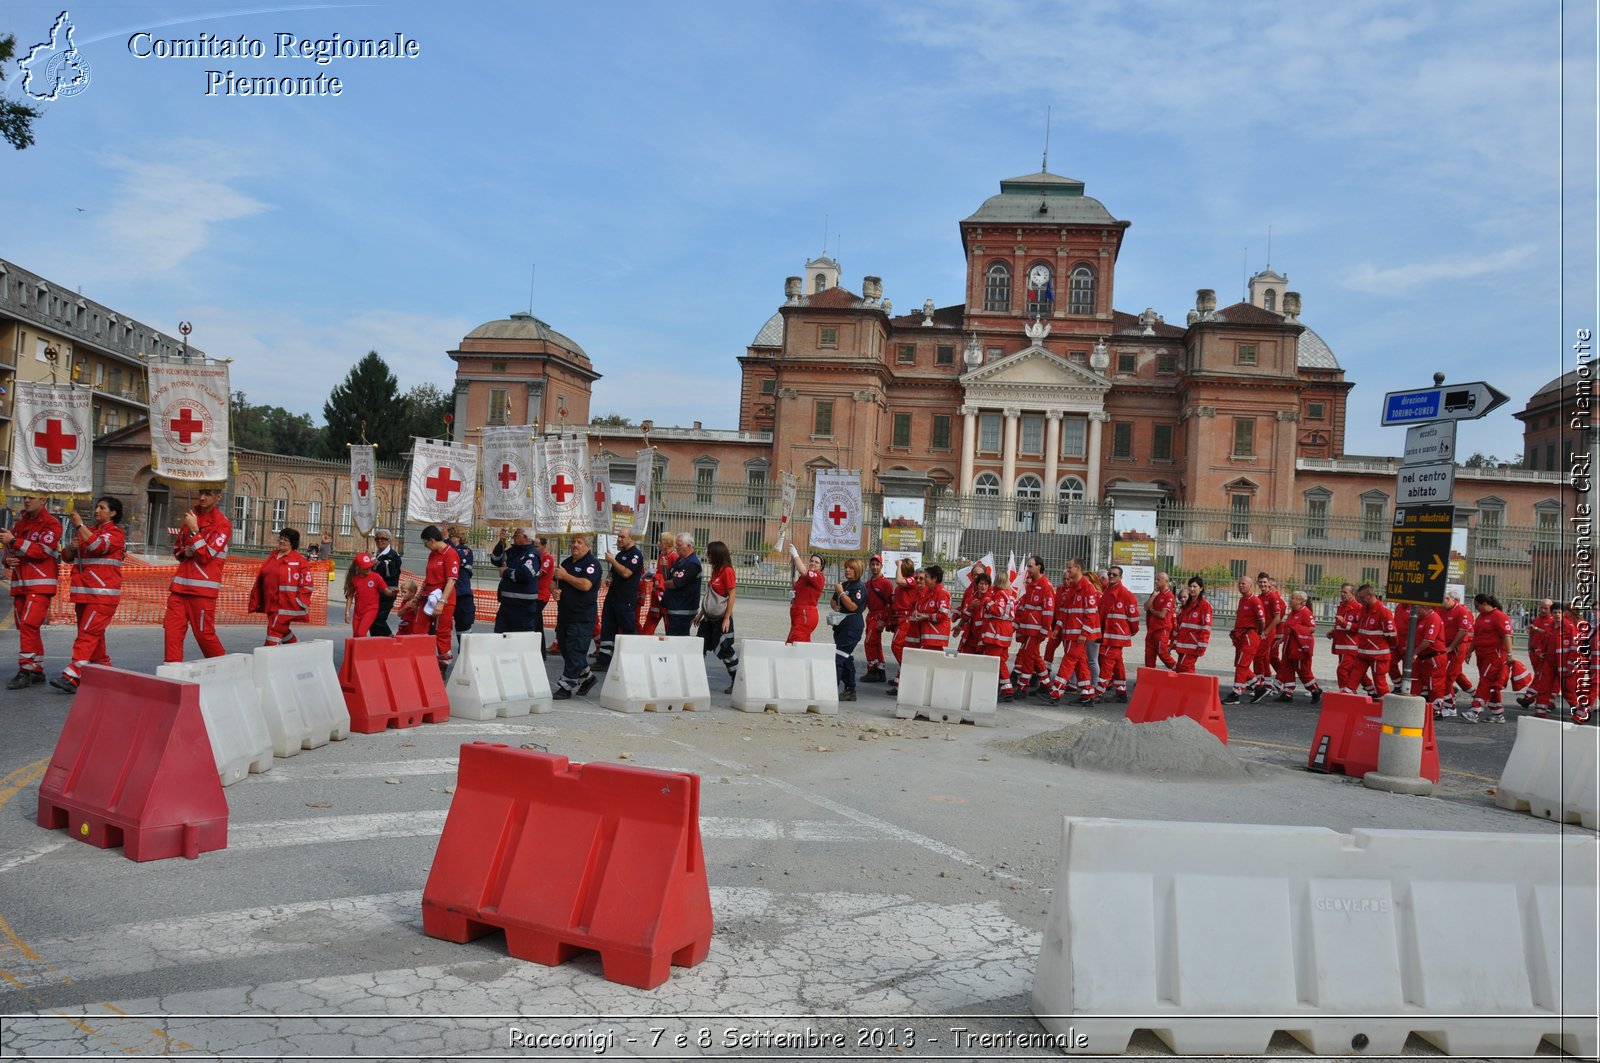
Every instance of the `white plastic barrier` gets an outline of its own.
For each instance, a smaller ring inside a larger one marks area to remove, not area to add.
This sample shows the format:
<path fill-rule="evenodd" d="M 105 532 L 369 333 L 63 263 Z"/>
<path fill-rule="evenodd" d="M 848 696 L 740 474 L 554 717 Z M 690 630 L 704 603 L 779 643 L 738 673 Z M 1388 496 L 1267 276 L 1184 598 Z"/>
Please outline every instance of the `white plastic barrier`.
<path fill-rule="evenodd" d="M 481 720 L 551 712 L 553 705 L 551 688 L 543 657 L 541 636 L 539 632 L 462 635 L 460 652 L 447 686 L 451 714 L 454 718 Z"/>
<path fill-rule="evenodd" d="M 937 722 L 967 722 L 992 726 L 997 711 L 999 660 L 995 657 L 968 654 L 950 655 L 933 650 L 906 649 L 900 669 L 895 716 L 902 719 L 924 718 Z"/>
<path fill-rule="evenodd" d="M 732 706 L 741 711 L 758 712 L 837 714 L 839 710 L 835 646 L 831 643 L 798 643 L 745 639 L 741 643 L 738 672 L 733 684 Z"/>
<path fill-rule="evenodd" d="M 248 654 L 230 654 L 219 657 L 189 662 L 165 663 L 158 666 L 157 673 L 160 677 L 196 683 L 200 687 L 199 702 L 222 785 L 230 786 L 253 772 L 267 772 L 273 765 L 272 740 L 261 709 L 260 698 L 254 683 L 253 655 Z"/>
<path fill-rule="evenodd" d="M 1498 806 L 1561 822 L 1597 829 L 1597 806 L 1600 802 L 1600 731 L 1593 727 L 1525 716 L 1518 718 L 1515 742 L 1498 784 L 1495 801 Z"/>
<path fill-rule="evenodd" d="M 1533 1055 L 1542 1037 L 1573 1053 L 1593 1057 L 1596 1047 L 1597 841 L 1593 836 L 1362 830 L 1069 818 L 1033 991 L 1033 1012 L 1053 1035 L 1076 1038 L 1070 1048 L 1096 1054 L 1124 1052 L 1135 1029 L 1150 1029 L 1178 1054 L 1263 1054 L 1276 1030 L 1289 1033 L 1317 1055 L 1398 1055 L 1413 1032 L 1451 1055 Z"/>
<path fill-rule="evenodd" d="M 627 713 L 701 709 L 709 707 L 710 690 L 705 661 L 704 644 L 700 638 L 688 636 L 618 635 L 614 653 L 601 693 L 600 704 L 604 708 Z"/>
<path fill-rule="evenodd" d="M 253 652 L 253 678 L 275 757 L 286 757 L 349 737 L 349 714 L 333 660 L 333 643 L 325 639 L 256 648 Z"/>

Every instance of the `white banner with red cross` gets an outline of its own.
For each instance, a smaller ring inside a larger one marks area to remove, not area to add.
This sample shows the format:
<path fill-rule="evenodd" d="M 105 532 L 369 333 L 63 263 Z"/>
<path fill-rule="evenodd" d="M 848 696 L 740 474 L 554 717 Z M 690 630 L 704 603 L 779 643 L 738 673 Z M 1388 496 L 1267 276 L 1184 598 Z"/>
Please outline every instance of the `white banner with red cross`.
<path fill-rule="evenodd" d="M 584 440 L 575 436 L 540 439 L 533 444 L 537 467 L 535 497 L 537 505 L 535 522 L 539 533 L 561 535 L 593 531 L 594 506 L 590 481 L 588 452 Z"/>
<path fill-rule="evenodd" d="M 609 535 L 614 531 L 612 515 L 611 494 L 612 482 L 610 472 L 610 459 L 604 456 L 597 456 L 591 459 L 589 488 L 587 492 L 594 531 L 601 535 Z"/>
<path fill-rule="evenodd" d="M 483 432 L 484 483 L 484 516 L 487 521 L 508 522 L 521 526 L 532 526 L 536 518 L 535 495 L 536 482 L 532 425 L 500 427 L 484 427 Z"/>
<path fill-rule="evenodd" d="M 410 479 L 407 513 L 408 522 L 436 524 L 456 523 L 470 525 L 474 518 L 479 448 L 475 445 L 416 438 L 414 442 L 414 456 Z"/>
<path fill-rule="evenodd" d="M 378 522 L 377 491 L 377 479 L 375 465 L 375 447 L 371 445 L 351 445 L 350 450 L 351 469 L 350 473 L 351 519 L 356 530 L 364 537 L 370 535 Z"/>
<path fill-rule="evenodd" d="M 229 366 L 222 362 L 152 360 L 148 365 L 152 468 L 156 476 L 170 484 L 193 487 L 225 484 L 230 477 L 229 456 Z"/>
<path fill-rule="evenodd" d="M 12 486 L 16 491 L 43 495 L 92 493 L 93 487 L 91 389 L 37 382 L 19 382 L 16 386 L 14 421 L 15 443 L 12 464 Z"/>
<path fill-rule="evenodd" d="M 636 452 L 635 481 L 631 499 L 631 531 L 636 538 L 648 535 L 651 516 L 650 492 L 654 477 L 656 451 L 653 447 L 646 447 Z"/>
<path fill-rule="evenodd" d="M 817 471 L 815 480 L 815 497 L 808 545 L 814 550 L 837 550 L 852 551 L 861 549 L 863 528 L 863 511 L 860 473 L 856 470 Z"/>

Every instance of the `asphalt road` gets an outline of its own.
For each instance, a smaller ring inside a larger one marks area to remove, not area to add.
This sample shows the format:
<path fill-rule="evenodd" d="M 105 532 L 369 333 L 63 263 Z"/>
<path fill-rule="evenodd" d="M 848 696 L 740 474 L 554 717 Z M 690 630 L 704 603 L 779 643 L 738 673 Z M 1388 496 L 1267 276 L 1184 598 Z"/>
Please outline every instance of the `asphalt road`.
<path fill-rule="evenodd" d="M 228 789 L 229 848 L 196 859 L 136 863 L 33 825 L 38 784 L 70 699 L 45 687 L 2 693 L 6 741 L 0 755 L 0 1000 L 4 1055 L 205 1055 L 409 1058 L 491 1054 L 548 1058 L 705 1055 L 924 1058 L 1056 1058 L 1025 1039 L 1041 1033 L 1028 1002 L 1067 815 L 1298 825 L 1556 833 L 1555 824 L 1494 808 L 1490 796 L 1516 728 L 1446 722 L 1438 732 L 1445 777 L 1433 798 L 1400 797 L 1303 770 L 1317 709 L 1306 703 L 1230 707 L 1231 748 L 1253 767 L 1249 778 L 1224 782 L 1084 771 L 1002 750 L 1000 743 L 1055 729 L 1084 716 L 1120 717 L 1120 705 L 1077 712 L 1029 704 L 1002 707 L 993 728 L 894 720 L 890 699 L 869 687 L 837 717 L 750 715 L 729 708 L 720 667 L 708 658 L 714 692 L 710 712 L 630 716 L 599 709 L 595 695 L 528 718 L 453 722 L 348 739 L 286 759 Z M 551 969 L 507 958 L 498 934 L 461 946 L 423 936 L 419 902 L 453 787 L 460 743 L 480 740 L 535 745 L 579 762 L 610 760 L 697 773 L 702 780 L 701 823 L 716 925 L 710 958 L 647 993 L 605 981 L 592 954 Z M 117 629 L 111 644 L 118 666 L 152 673 L 161 651 L 156 629 Z M 739 603 L 743 635 L 780 637 L 786 625 L 781 603 Z M 224 629 L 230 651 L 259 645 L 260 628 Z M 58 668 L 71 633 L 48 631 L 47 653 Z M 1134 1051 L 1166 1054 L 1151 1034 L 1138 1034 Z M 1301 1054 L 1296 1042 L 1279 1034 L 1274 1054 Z M 342 639 L 343 628 L 302 633 Z"/>

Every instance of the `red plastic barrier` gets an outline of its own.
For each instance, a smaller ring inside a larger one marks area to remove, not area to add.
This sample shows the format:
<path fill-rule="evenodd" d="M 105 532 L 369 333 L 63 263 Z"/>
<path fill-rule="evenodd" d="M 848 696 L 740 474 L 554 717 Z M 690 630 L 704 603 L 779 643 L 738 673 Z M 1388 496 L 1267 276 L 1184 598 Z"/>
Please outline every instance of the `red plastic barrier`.
<path fill-rule="evenodd" d="M 1366 696 L 1337 692 L 1328 692 L 1323 695 L 1321 711 L 1308 755 L 1308 768 L 1313 771 L 1338 772 L 1357 778 L 1377 769 L 1382 707 Z M 1436 783 L 1440 780 L 1440 766 L 1431 711 L 1425 718 L 1420 775 Z"/>
<path fill-rule="evenodd" d="M 449 719 L 449 702 L 436 657 L 436 641 L 430 634 L 398 637 L 347 639 L 339 678 L 351 719 L 351 730 L 360 733 L 377 733 L 392 727 L 412 727 L 422 723 L 439 723 Z"/>
<path fill-rule="evenodd" d="M 1228 731 L 1224 712 L 1220 700 L 1217 676 L 1173 672 L 1157 668 L 1140 667 L 1137 672 L 1135 686 L 1125 717 L 1135 723 L 1153 722 L 1177 716 L 1188 716 L 1215 735 L 1223 744 L 1228 744 Z"/>
<path fill-rule="evenodd" d="M 70 835 L 102 849 L 123 845 L 124 855 L 135 862 L 181 856 L 193 859 L 201 853 L 226 848 L 229 813 L 199 705 L 199 685 L 107 667 L 86 666 L 40 788 L 37 823 L 48 829 L 67 828 Z"/>
<path fill-rule="evenodd" d="M 423 927 L 427 935 L 462 943 L 503 928 L 510 956 L 554 967 L 586 949 L 599 952 L 605 979 L 645 990 L 664 984 L 672 966 L 698 965 L 709 953 L 712 925 L 709 891 L 699 832 L 698 776 L 609 763 L 570 764 L 565 757 L 485 743 L 462 745 L 457 787 L 423 895 Z"/>

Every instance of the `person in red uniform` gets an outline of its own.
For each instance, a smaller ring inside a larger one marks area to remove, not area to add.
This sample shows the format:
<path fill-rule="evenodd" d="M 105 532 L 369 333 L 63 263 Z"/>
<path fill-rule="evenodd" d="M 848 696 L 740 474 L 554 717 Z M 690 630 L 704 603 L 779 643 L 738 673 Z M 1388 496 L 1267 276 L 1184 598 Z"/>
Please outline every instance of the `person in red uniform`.
<path fill-rule="evenodd" d="M 1390 660 L 1394 653 L 1396 631 L 1393 614 L 1378 596 L 1370 584 L 1364 584 L 1357 590 L 1357 598 L 1363 607 L 1356 634 L 1356 653 L 1360 657 L 1366 678 L 1371 686 L 1373 701 L 1381 701 L 1390 691 L 1388 676 Z"/>
<path fill-rule="evenodd" d="M 818 603 L 826 586 L 823 558 L 818 554 L 811 554 L 802 572 L 799 551 L 791 543 L 789 550 L 791 557 L 791 573 L 796 576 L 792 588 L 789 612 L 790 628 L 785 640 L 786 644 L 809 643 L 819 621 Z"/>
<path fill-rule="evenodd" d="M 1275 581 L 1266 571 L 1258 572 L 1256 586 L 1263 616 L 1261 637 L 1252 666 L 1254 678 L 1250 682 L 1254 702 L 1260 701 L 1275 690 L 1274 673 L 1277 658 L 1279 654 L 1280 628 L 1287 611 L 1287 604 L 1277 589 Z"/>
<path fill-rule="evenodd" d="M 1247 577 L 1240 577 L 1237 583 L 1238 599 L 1235 623 L 1230 635 L 1235 651 L 1233 684 L 1231 691 L 1221 700 L 1224 705 L 1239 704 L 1248 688 L 1253 687 L 1256 678 L 1255 665 L 1261 646 L 1262 632 L 1265 622 L 1264 608 L 1261 598 L 1255 593 L 1256 585 Z"/>
<path fill-rule="evenodd" d="M 423 585 L 419 593 L 421 614 L 429 620 L 429 629 L 436 639 L 436 658 L 442 674 L 448 670 L 454 659 L 453 627 L 455 590 L 460 568 L 460 558 L 438 527 L 430 525 L 421 532 L 421 540 L 429 553 L 425 568 Z"/>
<path fill-rule="evenodd" d="M 665 589 L 665 573 L 675 565 L 679 558 L 675 548 L 675 537 L 668 532 L 659 536 L 657 558 L 655 568 L 648 575 L 648 581 L 652 589 L 650 601 L 645 620 L 640 629 L 642 634 L 654 634 L 664 617 L 664 611 L 661 603 Z"/>
<path fill-rule="evenodd" d="M 1279 703 L 1291 703 L 1294 699 L 1294 691 L 1297 681 L 1304 685 L 1312 702 L 1320 701 L 1321 691 L 1312 671 L 1315 646 L 1315 618 L 1309 604 L 1309 597 L 1304 591 L 1294 591 L 1288 603 L 1288 611 L 1280 627 L 1280 645 L 1274 685 Z"/>
<path fill-rule="evenodd" d="M 898 665 L 902 664 L 904 648 L 920 648 L 920 634 L 912 615 L 921 594 L 921 580 L 917 573 L 914 561 L 910 558 L 901 558 L 891 603 L 891 619 L 894 625 L 894 633 L 891 643 L 891 651 Z M 888 690 L 892 694 L 897 688 L 897 684 L 891 680 Z"/>
<path fill-rule="evenodd" d="M 279 530 L 277 549 L 263 561 L 249 598 L 249 611 L 264 612 L 267 617 L 266 645 L 292 644 L 298 641 L 291 629 L 292 622 L 304 620 L 308 614 L 312 590 L 310 565 L 298 551 L 299 532 L 291 527 Z"/>
<path fill-rule="evenodd" d="M 4 544 L 3 565 L 11 582 L 13 613 L 19 635 L 19 671 L 6 688 L 14 690 L 46 682 L 41 628 L 48 620 L 51 602 L 57 590 L 62 524 L 48 510 L 45 496 L 27 494 L 24 498 L 22 512 L 10 529 L 0 529 L 0 544 Z"/>
<path fill-rule="evenodd" d="M 1051 670 L 1057 651 L 1063 647 L 1067 637 L 1069 601 L 1067 591 L 1073 584 L 1070 565 L 1068 565 L 1056 587 L 1053 608 L 1042 658 L 1044 679 L 1040 683 L 1039 694 L 1047 696 Z M 1068 689 L 1073 692 L 1077 692 L 1075 667 L 1070 674 Z"/>
<path fill-rule="evenodd" d="M 1442 616 L 1432 607 L 1418 606 L 1417 625 L 1410 695 L 1426 698 L 1431 705 L 1443 696 L 1445 678 L 1448 672 L 1448 659 L 1444 635 L 1445 629 Z M 1397 622 L 1397 638 L 1400 633 Z"/>
<path fill-rule="evenodd" d="M 869 575 L 864 587 L 864 595 L 867 612 L 865 623 L 865 653 L 867 669 L 861 678 L 861 682 L 878 683 L 885 682 L 883 638 L 886 630 L 893 634 L 891 621 L 895 582 L 883 573 L 883 559 L 881 555 L 873 555 L 869 561 Z"/>
<path fill-rule="evenodd" d="M 1554 708 L 1554 699 L 1558 695 L 1564 699 L 1574 721 L 1581 723 L 1587 718 L 1587 709 L 1579 703 L 1577 686 L 1580 658 L 1578 626 L 1562 604 L 1547 601 L 1550 618 L 1547 650 L 1534 696 L 1534 711 L 1541 717 L 1550 716 Z"/>
<path fill-rule="evenodd" d="M 216 632 L 216 601 L 222 587 L 222 576 L 231 541 L 232 525 L 218 507 L 223 493 L 219 488 L 202 488 L 196 492 L 194 504 L 186 513 L 173 547 L 178 568 L 171 584 L 164 621 L 164 659 L 167 663 L 182 662 L 186 634 L 192 630 L 203 655 L 208 658 L 222 656 L 226 652 Z"/>
<path fill-rule="evenodd" d="M 353 559 L 346 576 L 345 587 L 346 610 L 351 622 L 353 638 L 367 637 L 377 616 L 381 600 L 387 590 L 387 585 L 381 576 L 372 571 L 375 560 L 369 553 L 361 553 Z"/>
<path fill-rule="evenodd" d="M 556 637 L 546 634 L 545 610 L 555 597 L 554 572 L 557 562 L 554 551 L 547 537 L 539 536 L 538 543 L 540 557 L 539 596 L 535 610 L 536 628 L 540 633 L 546 656 L 561 657 Z"/>
<path fill-rule="evenodd" d="M 942 652 L 946 649 L 951 632 L 952 608 L 949 592 L 943 585 L 943 568 L 937 565 L 928 565 L 920 575 L 920 593 L 912 613 L 918 648 Z"/>
<path fill-rule="evenodd" d="M 1140 608 L 1136 598 L 1122 581 L 1123 571 L 1120 566 L 1113 565 L 1108 569 L 1105 587 L 1100 597 L 1100 611 L 1102 635 L 1098 694 L 1103 696 L 1110 692 L 1118 703 L 1127 702 L 1127 681 L 1124 656 L 1139 628 Z"/>
<path fill-rule="evenodd" d="M 1158 662 L 1171 669 L 1176 668 L 1176 659 L 1171 649 L 1172 635 L 1177 607 L 1176 596 L 1171 587 L 1170 578 L 1166 572 L 1157 572 L 1155 579 L 1155 589 L 1147 599 L 1145 606 L 1145 657 L 1146 667 L 1155 667 Z"/>
<path fill-rule="evenodd" d="M 1475 724 L 1482 722 L 1487 708 L 1489 722 L 1504 724 L 1506 720 L 1502 697 L 1513 649 L 1513 628 L 1509 616 L 1504 612 L 1498 599 L 1492 595 L 1481 593 L 1473 597 L 1477 613 L 1472 634 L 1472 645 L 1480 677 L 1471 708 L 1459 713 L 1463 722 Z"/>
<path fill-rule="evenodd" d="M 994 585 L 982 595 L 983 608 L 979 623 L 979 653 L 998 659 L 998 700 L 1004 702 L 1013 701 L 1013 686 L 1008 661 L 1014 634 L 1014 618 L 1017 599 L 1005 574 L 1001 573 L 994 577 Z M 978 585 L 978 579 L 989 580 L 987 573 L 974 578 L 974 590 Z"/>
<path fill-rule="evenodd" d="M 1434 703 L 1435 718 L 1453 717 L 1457 715 L 1456 695 L 1458 690 L 1472 690 L 1462 675 L 1470 646 L 1470 638 L 1475 618 L 1472 610 L 1462 603 L 1454 592 L 1447 592 L 1444 599 L 1445 605 L 1441 615 L 1444 625 L 1447 660 L 1442 694 Z"/>
<path fill-rule="evenodd" d="M 1528 623 L 1528 649 L 1530 670 L 1534 678 L 1528 689 L 1517 697 L 1518 704 L 1525 708 L 1533 704 L 1537 697 L 1540 679 L 1544 673 L 1547 660 L 1551 663 L 1551 674 L 1554 674 L 1554 649 L 1557 632 L 1553 612 L 1553 600 L 1546 598 L 1537 603 L 1535 616 Z"/>
<path fill-rule="evenodd" d="M 1015 626 L 1020 642 L 1013 674 L 1015 694 L 1024 695 L 1035 692 L 1048 679 L 1048 667 L 1040 653 L 1040 648 L 1050 631 L 1055 604 L 1055 590 L 1045 573 L 1043 559 L 1037 554 L 1029 556 L 1025 564 L 1025 585 L 1015 610 Z"/>
<path fill-rule="evenodd" d="M 1098 641 L 1100 634 L 1099 595 L 1094 584 L 1086 577 L 1083 559 L 1074 558 L 1067 566 L 1064 584 L 1057 592 L 1056 616 L 1065 620 L 1059 626 L 1063 651 L 1061 663 L 1044 696 L 1052 704 L 1059 703 L 1067 691 L 1070 680 L 1089 673 L 1088 644 L 1091 640 Z M 1093 685 L 1079 685 L 1080 693 L 1076 703 L 1082 705 L 1093 705 L 1097 699 Z"/>
<path fill-rule="evenodd" d="M 1187 581 L 1185 598 L 1178 608 L 1175 619 L 1173 646 L 1177 656 L 1176 673 L 1195 674 L 1196 663 L 1205 653 L 1209 644 L 1214 618 L 1212 606 L 1205 596 L 1203 578 L 1195 574 Z"/>
<path fill-rule="evenodd" d="M 1354 585 L 1347 582 L 1340 585 L 1338 602 L 1335 607 L 1333 622 L 1328 634 L 1336 662 L 1336 688 L 1344 693 L 1355 693 L 1360 685 L 1363 666 L 1360 656 L 1356 651 L 1356 633 L 1363 607 L 1357 599 Z"/>
<path fill-rule="evenodd" d="M 49 682 L 52 687 L 68 693 L 77 692 L 82 668 L 89 663 L 110 665 L 105 635 L 120 602 L 125 539 L 120 523 L 122 508 L 120 500 L 109 495 L 95 501 L 92 527 L 76 509 L 67 514 L 73 530 L 61 542 L 61 558 L 72 561 L 70 595 L 75 608 L 78 632 L 72 648 L 72 659 L 60 675 Z"/>
<path fill-rule="evenodd" d="M 964 654 L 978 654 L 982 652 L 981 630 L 985 596 L 993 590 L 993 576 L 982 563 L 974 565 L 969 575 L 968 587 L 963 593 L 961 605 L 954 615 L 952 630 L 953 637 L 958 633 L 957 652 Z M 979 574 L 988 577 L 981 590 L 977 588 L 976 579 Z"/>

